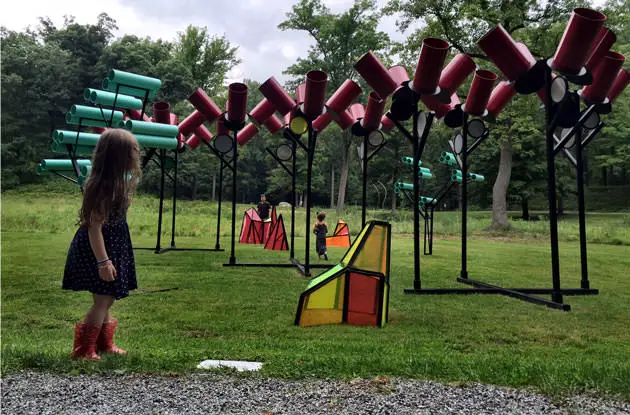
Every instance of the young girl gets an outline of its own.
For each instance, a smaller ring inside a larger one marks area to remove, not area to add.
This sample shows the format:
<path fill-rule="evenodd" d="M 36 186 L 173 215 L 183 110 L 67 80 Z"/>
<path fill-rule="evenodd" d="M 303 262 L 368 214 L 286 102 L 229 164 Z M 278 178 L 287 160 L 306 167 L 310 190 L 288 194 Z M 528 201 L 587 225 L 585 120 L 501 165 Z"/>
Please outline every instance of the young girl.
<path fill-rule="evenodd" d="M 134 258 L 126 215 L 130 200 L 140 175 L 139 146 L 133 134 L 121 129 L 109 129 L 100 136 L 94 151 L 91 172 L 85 184 L 82 207 L 80 212 L 79 227 L 70 246 L 65 268 L 62 289 L 78 291 L 88 291 L 92 293 L 93 304 L 82 322 L 76 324 L 73 349 L 70 357 L 77 359 L 100 360 L 98 353 L 113 353 L 123 355 L 127 353 L 114 345 L 113 338 L 118 321 L 110 316 L 110 308 L 114 301 L 129 296 L 129 291 L 137 288 Z"/>
<path fill-rule="evenodd" d="M 321 255 L 324 255 L 325 260 L 328 260 L 326 243 L 327 225 L 324 221 L 326 216 L 325 212 L 317 212 L 317 221 L 313 227 L 313 231 L 316 235 L 316 249 L 319 259 L 321 259 Z"/>

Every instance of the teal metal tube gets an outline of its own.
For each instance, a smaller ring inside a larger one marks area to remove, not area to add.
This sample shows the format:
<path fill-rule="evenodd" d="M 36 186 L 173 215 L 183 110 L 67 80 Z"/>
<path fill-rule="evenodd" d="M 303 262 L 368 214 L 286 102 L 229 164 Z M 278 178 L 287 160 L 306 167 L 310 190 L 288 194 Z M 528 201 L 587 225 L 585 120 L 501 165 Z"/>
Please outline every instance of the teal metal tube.
<path fill-rule="evenodd" d="M 144 99 L 147 93 L 147 90 L 121 85 L 119 87 L 118 83 L 110 81 L 107 77 L 102 82 L 102 89 L 111 92 L 115 93 L 118 87 L 118 93 L 121 94 L 137 97 L 141 99 Z M 154 98 L 156 94 L 157 90 L 149 90 L 147 98 Z"/>
<path fill-rule="evenodd" d="M 136 74 L 115 69 L 111 69 L 108 73 L 107 79 L 117 84 L 124 84 L 141 89 L 145 89 L 151 91 L 158 91 L 161 87 L 161 82 L 159 79 Z"/>
<path fill-rule="evenodd" d="M 124 128 L 135 134 L 148 135 L 170 138 L 176 138 L 178 134 L 179 129 L 177 125 L 173 125 L 130 120 L 124 121 Z"/>
<path fill-rule="evenodd" d="M 141 100 L 132 96 L 121 94 L 116 95 L 115 93 L 107 91 L 86 88 L 84 92 L 84 98 L 89 101 L 98 104 L 110 106 L 114 106 L 114 101 L 117 108 L 141 110 L 143 104 Z"/>

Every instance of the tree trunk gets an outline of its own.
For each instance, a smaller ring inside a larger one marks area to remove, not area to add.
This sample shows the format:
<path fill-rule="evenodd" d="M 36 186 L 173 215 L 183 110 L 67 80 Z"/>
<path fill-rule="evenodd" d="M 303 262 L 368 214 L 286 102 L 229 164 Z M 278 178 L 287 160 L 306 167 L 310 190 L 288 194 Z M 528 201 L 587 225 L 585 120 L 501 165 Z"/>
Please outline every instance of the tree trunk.
<path fill-rule="evenodd" d="M 558 218 L 562 217 L 564 214 L 564 199 L 563 197 L 559 195 L 557 199 L 557 214 Z"/>
<path fill-rule="evenodd" d="M 191 198 L 193 201 L 197 199 L 198 185 L 197 174 L 196 173 L 193 175 L 193 179 L 192 190 Z"/>
<path fill-rule="evenodd" d="M 497 230 L 510 228 L 507 213 L 507 193 L 510 181 L 512 166 L 513 149 L 511 136 L 503 143 L 501 147 L 499 168 L 496 180 L 493 187 L 492 222 L 491 229 Z"/>
<path fill-rule="evenodd" d="M 216 187 L 217 181 L 216 172 L 213 176 L 212 189 L 212 201 L 216 201 L 216 196 L 215 198 L 216 192 Z"/>
<path fill-rule="evenodd" d="M 330 202 L 330 206 L 331 210 L 335 205 L 334 201 L 335 189 L 335 182 L 334 165 L 331 165 L 331 185 Z"/>
<path fill-rule="evenodd" d="M 349 146 L 344 144 L 344 148 L 342 156 L 342 163 L 341 167 L 338 193 L 337 206 L 337 213 L 338 215 L 342 213 L 344 209 L 345 203 L 345 199 L 347 183 L 349 172 Z M 344 133 L 344 142 L 348 141 L 347 140 L 347 133 Z"/>
<path fill-rule="evenodd" d="M 529 214 L 528 198 L 524 197 L 521 198 L 522 218 L 523 220 L 527 220 L 528 221 L 530 219 Z"/>

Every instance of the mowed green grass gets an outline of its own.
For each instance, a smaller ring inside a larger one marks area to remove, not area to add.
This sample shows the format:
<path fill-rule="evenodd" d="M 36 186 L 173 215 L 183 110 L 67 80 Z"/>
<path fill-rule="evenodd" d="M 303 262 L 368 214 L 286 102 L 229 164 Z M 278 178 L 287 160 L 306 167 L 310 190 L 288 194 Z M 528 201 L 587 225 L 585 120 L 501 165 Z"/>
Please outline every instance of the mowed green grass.
<path fill-rule="evenodd" d="M 552 395 L 588 390 L 630 399 L 630 247 L 612 240 L 589 246 L 591 284 L 601 292 L 599 296 L 567 297 L 573 311 L 560 312 L 502 296 L 404 296 L 403 289 L 412 287 L 412 239 L 407 236 L 411 225 L 400 218 L 393 223 L 390 324 L 383 329 L 342 325 L 300 328 L 293 325 L 298 299 L 308 280 L 292 269 L 222 267 L 230 253 L 174 252 L 156 255 L 149 251 L 135 251 L 140 289 L 147 290 L 178 288 L 170 291 L 149 293 L 138 291 L 114 305 L 114 315 L 120 320 L 116 343 L 130 351 L 128 358 L 110 357 L 99 363 L 70 361 L 74 324 L 89 307 L 89 294 L 62 291 L 60 287 L 67 250 L 75 229 L 76 213 L 80 203 L 79 194 L 41 194 L 25 192 L 3 194 L 2 212 L 2 373 L 31 369 L 60 372 L 189 372 L 203 359 L 255 360 L 266 363 L 259 375 L 288 378 L 340 378 L 398 376 L 453 382 L 474 381 L 521 387 L 530 386 Z M 543 232 L 527 238 L 522 233 L 500 238 L 485 237 L 479 224 L 469 242 L 470 277 L 508 286 L 550 286 L 550 255 Z M 178 247 L 214 247 L 216 205 L 208 202 L 179 202 L 178 207 Z M 459 242 L 452 238 L 440 238 L 438 233 L 433 256 L 421 258 L 424 287 L 458 287 L 455 278 L 459 269 Z M 135 246 L 155 246 L 156 199 L 138 196 L 128 216 Z M 560 243 L 563 287 L 579 287 L 579 247 L 572 241 Z M 286 262 L 288 254 L 237 244 L 238 262 Z M 588 218 L 590 235 L 626 222 L 628 215 L 601 215 Z M 221 244 L 229 248 L 229 204 L 224 206 Z M 297 256 L 303 257 L 304 213 L 298 212 Z M 452 227 L 457 214 L 437 214 L 436 229 Z M 358 233 L 357 209 L 345 215 L 354 236 Z M 577 234 L 575 221 L 563 222 L 561 232 Z M 489 214 L 475 213 L 473 222 L 489 224 Z M 331 249 L 331 263 L 343 256 L 343 250 Z M 237 233 L 246 207 L 238 205 Z M 627 227 L 615 230 L 615 237 L 626 238 Z M 382 218 L 386 212 L 372 212 L 370 216 Z M 335 214 L 330 214 L 329 223 L 336 222 Z"/>

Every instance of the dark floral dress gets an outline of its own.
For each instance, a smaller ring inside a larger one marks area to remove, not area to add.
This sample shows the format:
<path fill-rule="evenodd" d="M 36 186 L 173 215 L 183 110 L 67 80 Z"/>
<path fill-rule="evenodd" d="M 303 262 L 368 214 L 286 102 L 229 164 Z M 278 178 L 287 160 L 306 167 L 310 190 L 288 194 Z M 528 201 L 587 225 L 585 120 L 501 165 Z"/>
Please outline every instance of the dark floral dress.
<path fill-rule="evenodd" d="M 130 290 L 137 289 L 137 283 L 134 257 L 128 224 L 125 215 L 112 215 L 112 217 L 101 227 L 107 254 L 115 267 L 117 274 L 114 281 L 104 281 L 99 277 L 97 261 L 90 245 L 87 226 L 78 229 L 71 243 L 66 262 L 62 287 L 67 290 L 82 291 L 88 291 L 94 294 L 111 296 L 118 300 L 128 296 Z"/>

